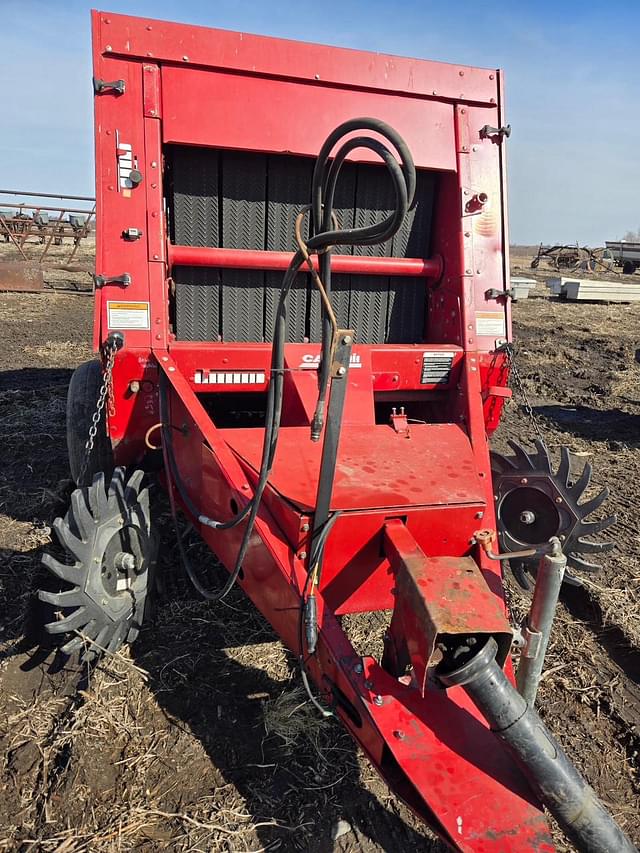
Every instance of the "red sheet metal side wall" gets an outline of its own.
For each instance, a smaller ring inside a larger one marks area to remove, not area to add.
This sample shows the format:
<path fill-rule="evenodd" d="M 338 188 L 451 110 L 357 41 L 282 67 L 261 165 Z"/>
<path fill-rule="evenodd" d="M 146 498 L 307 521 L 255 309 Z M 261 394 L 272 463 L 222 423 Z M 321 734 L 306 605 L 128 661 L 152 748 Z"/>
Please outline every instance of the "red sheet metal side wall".
<path fill-rule="evenodd" d="M 93 12 L 94 20 L 101 25 L 96 42 L 98 52 L 132 58 L 236 71 L 251 71 L 254 75 L 317 82 L 342 88 L 367 90 L 491 104 L 498 103 L 494 70 L 327 46 L 229 31 L 133 17 L 105 12 Z"/>

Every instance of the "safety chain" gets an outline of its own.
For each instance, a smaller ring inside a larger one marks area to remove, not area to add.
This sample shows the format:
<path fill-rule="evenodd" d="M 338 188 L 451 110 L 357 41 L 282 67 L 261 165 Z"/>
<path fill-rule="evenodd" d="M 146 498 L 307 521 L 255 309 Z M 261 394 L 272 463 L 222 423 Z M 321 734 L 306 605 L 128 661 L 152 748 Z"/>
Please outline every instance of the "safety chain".
<path fill-rule="evenodd" d="M 116 353 L 118 349 L 118 341 L 114 338 L 106 342 L 104 349 L 106 356 L 106 364 L 95 410 L 92 416 L 92 421 L 85 446 L 85 455 L 82 466 L 77 479 L 77 484 L 82 485 L 87 471 L 101 419 L 107 400 L 112 398 L 112 376 Z"/>
<path fill-rule="evenodd" d="M 525 412 L 529 419 L 538 438 L 544 443 L 544 438 L 537 419 L 530 402 L 515 360 L 515 349 L 513 343 L 505 343 L 497 350 L 505 353 L 509 372 L 509 376 L 513 376 L 517 391 L 521 398 Z"/>

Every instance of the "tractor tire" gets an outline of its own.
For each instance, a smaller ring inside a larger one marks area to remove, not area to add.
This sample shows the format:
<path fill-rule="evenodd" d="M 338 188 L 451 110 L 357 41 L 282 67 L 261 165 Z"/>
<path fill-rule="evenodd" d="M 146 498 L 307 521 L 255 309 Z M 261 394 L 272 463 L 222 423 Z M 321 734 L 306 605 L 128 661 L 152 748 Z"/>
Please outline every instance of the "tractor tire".
<path fill-rule="evenodd" d="M 632 261 L 625 261 L 623 265 L 623 274 L 630 275 L 634 274 L 636 269 L 636 264 Z"/>
<path fill-rule="evenodd" d="M 97 428 L 94 444 L 84 474 L 82 471 L 85 458 L 85 448 L 97 402 L 102 381 L 102 369 L 99 361 L 93 360 L 82 364 L 73 372 L 67 393 L 66 425 L 67 445 L 71 477 L 78 487 L 83 487 L 91 484 L 95 475 L 103 471 L 106 479 L 110 479 L 114 466 L 112 446 L 106 431 L 106 416 L 104 408 Z"/>

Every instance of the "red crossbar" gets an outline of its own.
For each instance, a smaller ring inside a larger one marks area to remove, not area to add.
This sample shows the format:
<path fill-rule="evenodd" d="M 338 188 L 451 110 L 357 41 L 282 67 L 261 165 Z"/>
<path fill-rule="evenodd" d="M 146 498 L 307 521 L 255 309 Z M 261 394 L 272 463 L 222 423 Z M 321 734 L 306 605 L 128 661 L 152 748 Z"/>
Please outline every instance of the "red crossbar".
<path fill-rule="evenodd" d="M 169 245 L 169 260 L 172 265 L 205 266 L 210 267 L 285 271 L 293 256 L 291 252 L 247 250 L 211 247 L 193 247 Z M 332 270 L 337 273 L 390 276 L 440 278 L 442 271 L 442 260 L 440 256 L 431 259 L 353 256 L 334 254 L 332 258 Z M 317 270 L 317 256 L 313 256 L 314 264 Z"/>

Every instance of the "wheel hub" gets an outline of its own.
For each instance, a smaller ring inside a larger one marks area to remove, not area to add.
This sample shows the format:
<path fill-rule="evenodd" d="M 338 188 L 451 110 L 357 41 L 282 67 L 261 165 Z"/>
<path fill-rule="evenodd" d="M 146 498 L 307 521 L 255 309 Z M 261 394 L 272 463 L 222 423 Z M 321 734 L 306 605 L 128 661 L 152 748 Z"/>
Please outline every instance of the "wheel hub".
<path fill-rule="evenodd" d="M 557 472 L 553 470 L 547 449 L 541 441 L 535 440 L 536 451 L 532 453 L 510 440 L 513 457 L 492 452 L 491 457 L 495 504 L 501 550 L 507 553 L 541 545 L 556 535 L 560 540 L 570 568 L 584 572 L 596 572 L 602 567 L 583 559 L 582 555 L 609 552 L 614 546 L 612 542 L 597 542 L 588 537 L 601 532 L 616 522 L 616 517 L 612 516 L 596 521 L 586 521 L 587 516 L 603 504 L 608 495 L 606 487 L 597 495 L 583 503 L 578 503 L 590 485 L 592 469 L 588 461 L 577 478 L 571 479 L 571 454 L 565 446 L 560 449 L 561 459 Z M 535 572 L 536 558 L 522 561 L 521 571 L 512 567 L 521 586 L 528 586 L 524 576 L 526 570 Z M 565 576 L 568 582 L 576 584 L 581 583 L 570 571 Z"/>

